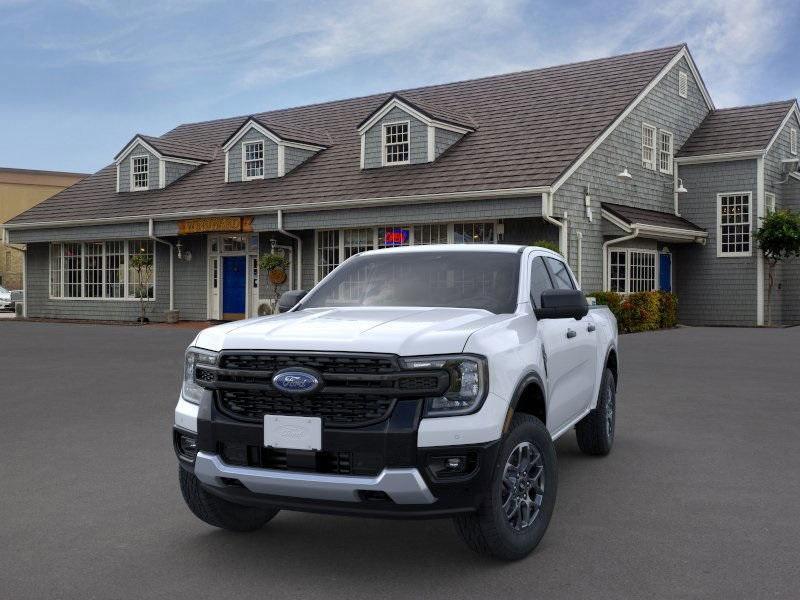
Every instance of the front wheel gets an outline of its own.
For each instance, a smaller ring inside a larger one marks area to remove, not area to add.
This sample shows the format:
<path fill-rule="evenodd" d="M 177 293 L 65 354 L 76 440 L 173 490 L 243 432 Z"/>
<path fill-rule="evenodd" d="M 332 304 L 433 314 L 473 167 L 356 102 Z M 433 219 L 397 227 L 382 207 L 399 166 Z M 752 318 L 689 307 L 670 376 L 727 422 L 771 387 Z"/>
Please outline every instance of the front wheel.
<path fill-rule="evenodd" d="M 487 499 L 476 513 L 455 517 L 455 523 L 458 534 L 473 551 L 505 560 L 517 560 L 525 557 L 538 545 L 545 533 L 554 509 L 557 486 L 557 472 L 556 455 L 552 440 L 544 424 L 530 415 L 516 413 L 512 420 L 510 430 L 502 442 Z"/>

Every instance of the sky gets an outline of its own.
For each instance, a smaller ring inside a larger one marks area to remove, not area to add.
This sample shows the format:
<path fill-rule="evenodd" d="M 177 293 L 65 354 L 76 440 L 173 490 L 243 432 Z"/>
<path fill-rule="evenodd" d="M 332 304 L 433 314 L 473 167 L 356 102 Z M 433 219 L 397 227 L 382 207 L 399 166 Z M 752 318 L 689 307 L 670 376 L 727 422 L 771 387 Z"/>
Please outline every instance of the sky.
<path fill-rule="evenodd" d="M 135 133 L 160 135 L 182 123 L 261 112 L 267 110 L 578 61 L 687 42 L 717 107 L 767 102 L 800 96 L 800 76 L 797 65 L 800 54 L 800 2 L 789 0 L 538 1 L 534 0 L 387 0 L 328 1 L 242 0 L 223 2 L 208 0 L 0 0 L 0 167 L 93 172 L 106 165 Z"/>

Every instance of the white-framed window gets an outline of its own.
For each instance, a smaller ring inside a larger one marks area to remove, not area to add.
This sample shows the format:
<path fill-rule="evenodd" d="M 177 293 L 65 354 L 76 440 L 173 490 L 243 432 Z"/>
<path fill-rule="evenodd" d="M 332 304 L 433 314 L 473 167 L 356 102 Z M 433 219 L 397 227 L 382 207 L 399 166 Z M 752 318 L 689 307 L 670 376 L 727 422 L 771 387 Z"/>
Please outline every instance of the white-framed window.
<path fill-rule="evenodd" d="M 688 74 L 684 71 L 679 71 L 678 78 L 678 93 L 680 97 L 684 98 L 688 98 Z"/>
<path fill-rule="evenodd" d="M 135 191 L 149 190 L 149 156 L 133 156 L 131 159 L 131 189 Z"/>
<path fill-rule="evenodd" d="M 642 163 L 644 168 L 655 170 L 656 166 L 656 128 L 653 126 L 643 122 L 642 127 Z"/>
<path fill-rule="evenodd" d="M 650 250 L 623 248 L 609 249 L 608 262 L 609 266 L 608 281 L 608 289 L 623 294 L 658 290 L 657 255 L 656 250 Z"/>
<path fill-rule="evenodd" d="M 154 245 L 151 239 L 121 240 L 101 242 L 85 242 L 51 243 L 49 268 L 50 276 L 49 284 L 50 298 L 67 299 L 136 300 L 141 292 L 148 299 L 155 299 L 155 265 L 153 264 L 140 286 L 133 268 L 129 268 L 131 256 L 141 253 L 150 258 L 152 263 Z"/>
<path fill-rule="evenodd" d="M 790 153 L 794 155 L 798 155 L 798 133 L 796 128 L 790 128 Z"/>
<path fill-rule="evenodd" d="M 315 238 L 316 249 L 315 256 L 317 281 L 322 279 L 342 262 L 355 254 L 369 250 L 391 247 L 448 243 L 496 243 L 496 222 L 473 222 L 388 226 L 327 230 L 317 230 Z"/>
<path fill-rule="evenodd" d="M 408 164 L 410 161 L 410 121 L 402 121 L 404 122 L 388 123 L 383 125 L 383 165 L 397 165 Z"/>
<path fill-rule="evenodd" d="M 257 141 L 253 142 L 243 142 L 242 149 L 243 179 L 246 180 L 264 178 L 264 145 L 263 141 Z"/>
<path fill-rule="evenodd" d="M 659 133 L 659 150 L 658 154 L 659 158 L 659 169 L 661 173 L 672 174 L 673 170 L 673 134 L 670 132 L 661 130 Z"/>
<path fill-rule="evenodd" d="M 765 192 L 765 206 L 767 214 L 775 213 L 776 208 L 776 195 L 771 192 Z"/>
<path fill-rule="evenodd" d="M 734 256 L 747 256 L 751 255 L 752 192 L 737 192 L 735 193 L 718 194 L 717 199 L 717 255 L 729 257 Z"/>

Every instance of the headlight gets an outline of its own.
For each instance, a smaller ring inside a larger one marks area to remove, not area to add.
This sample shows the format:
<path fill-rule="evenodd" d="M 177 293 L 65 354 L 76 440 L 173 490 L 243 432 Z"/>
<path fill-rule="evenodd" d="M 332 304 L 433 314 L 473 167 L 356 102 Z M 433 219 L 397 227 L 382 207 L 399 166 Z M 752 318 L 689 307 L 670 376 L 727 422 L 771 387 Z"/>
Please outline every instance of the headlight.
<path fill-rule="evenodd" d="M 200 403 L 204 389 L 197 384 L 195 378 L 195 368 L 197 364 L 216 365 L 218 356 L 218 353 L 191 347 L 186 350 L 182 390 L 181 394 L 185 400 L 196 404 Z"/>
<path fill-rule="evenodd" d="M 425 407 L 424 416 L 430 417 L 463 415 L 475 412 L 479 409 L 486 395 L 488 387 L 488 370 L 485 358 L 469 355 L 414 357 L 401 359 L 401 364 L 403 368 L 411 370 L 447 370 L 450 377 L 450 386 L 443 396 L 425 398 Z"/>

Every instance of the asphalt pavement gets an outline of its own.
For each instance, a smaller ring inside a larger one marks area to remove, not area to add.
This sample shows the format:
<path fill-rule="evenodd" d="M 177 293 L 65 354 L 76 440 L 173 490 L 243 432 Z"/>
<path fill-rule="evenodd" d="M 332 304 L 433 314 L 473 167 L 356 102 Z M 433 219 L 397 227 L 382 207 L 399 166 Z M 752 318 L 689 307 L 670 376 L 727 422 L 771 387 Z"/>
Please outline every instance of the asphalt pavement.
<path fill-rule="evenodd" d="M 800 329 L 688 328 L 625 336 L 621 339 L 622 385 L 619 396 L 616 446 L 608 458 L 590 458 L 579 453 L 572 432 L 557 442 L 560 480 L 555 514 L 542 544 L 528 559 L 507 565 L 473 555 L 459 540 L 449 520 L 419 521 L 372 520 L 282 512 L 258 534 L 234 534 L 216 530 L 193 518 L 180 497 L 171 439 L 172 413 L 179 388 L 183 351 L 195 333 L 186 329 L 2 321 L 0 331 L 0 599 L 44 599 L 367 598 L 492 598 L 648 598 L 800 598 Z"/>

